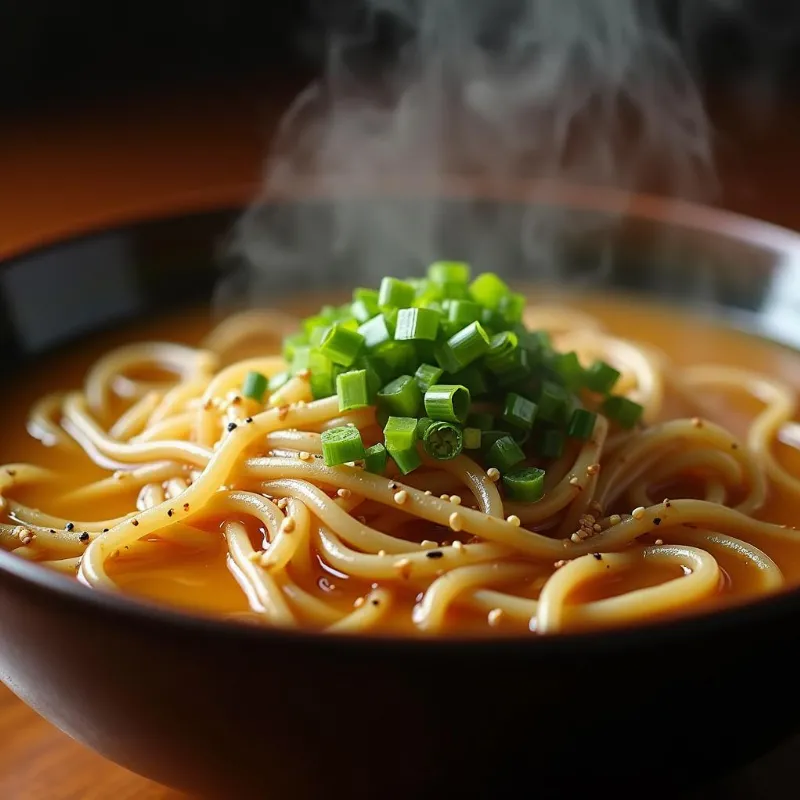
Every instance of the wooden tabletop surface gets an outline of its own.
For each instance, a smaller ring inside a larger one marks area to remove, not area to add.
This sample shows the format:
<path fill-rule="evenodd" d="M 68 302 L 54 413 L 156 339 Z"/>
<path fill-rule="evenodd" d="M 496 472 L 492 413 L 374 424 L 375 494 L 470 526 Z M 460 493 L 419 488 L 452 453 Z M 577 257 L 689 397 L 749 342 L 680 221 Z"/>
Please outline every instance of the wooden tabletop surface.
<path fill-rule="evenodd" d="M 149 98 L 145 105 L 126 99 L 125 105 L 54 120 L 29 119 L 2 127 L 0 138 L 0 260 L 30 245 L 79 229 L 134 218 L 154 210 L 203 206 L 203 189 L 217 185 L 216 196 L 241 200 L 258 182 L 260 163 L 275 114 L 268 112 L 283 103 L 279 92 L 268 104 L 258 105 L 251 94 L 226 91 L 183 94 L 177 103 L 174 98 Z M 176 800 L 185 796 L 127 772 L 77 744 L 26 707 L 0 684 L 0 797 L 4 800 Z M 749 149 L 747 159 L 730 153 L 724 165 L 725 206 L 800 229 L 800 207 L 795 200 L 800 168 L 792 153 L 800 126 L 793 116 L 769 144 L 762 142 Z M 800 784 L 800 742 L 793 743 L 699 796 L 747 800 L 779 800 L 796 796 L 796 786 Z"/>

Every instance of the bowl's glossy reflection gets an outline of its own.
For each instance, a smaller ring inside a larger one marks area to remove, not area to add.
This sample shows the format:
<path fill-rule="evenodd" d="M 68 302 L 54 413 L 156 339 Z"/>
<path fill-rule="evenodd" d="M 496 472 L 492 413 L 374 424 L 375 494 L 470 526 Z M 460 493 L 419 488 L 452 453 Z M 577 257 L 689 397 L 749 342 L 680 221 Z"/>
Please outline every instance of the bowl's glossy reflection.
<path fill-rule="evenodd" d="M 796 593 L 741 609 L 658 627 L 581 636 L 496 642 L 409 641 L 342 639 L 266 631 L 189 618 L 90 590 L 0 552 L 0 678 L 49 720 L 117 762 L 162 782 L 223 797 L 316 797 L 327 791 L 347 797 L 422 796 L 442 792 L 495 796 L 599 786 L 644 794 L 686 783 L 752 756 L 795 728 L 800 703 L 789 689 L 800 664 L 794 650 L 800 626 L 800 598 Z M 449 252 L 516 278 L 543 278 L 646 294 L 685 305 L 692 302 L 791 342 L 800 342 L 794 308 L 800 283 L 800 238 L 762 224 L 644 199 L 610 229 L 604 198 L 577 194 L 558 212 L 583 233 L 560 242 L 548 267 L 528 259 L 525 247 L 503 247 L 496 262 L 457 246 L 466 200 L 446 204 L 441 237 Z M 0 337 L 8 371 L 74 339 L 128 319 L 206 300 L 219 274 L 211 256 L 236 215 L 226 212 L 158 221 L 87 237 L 19 258 L 0 273 L 0 293 L 9 312 L 0 323 Z M 344 264 L 323 271 L 315 261 L 270 282 L 271 290 L 338 285 L 349 275 Z M 503 206 L 503 219 L 524 218 L 525 207 Z M 487 214 L 497 213 L 497 204 L 485 203 Z"/>

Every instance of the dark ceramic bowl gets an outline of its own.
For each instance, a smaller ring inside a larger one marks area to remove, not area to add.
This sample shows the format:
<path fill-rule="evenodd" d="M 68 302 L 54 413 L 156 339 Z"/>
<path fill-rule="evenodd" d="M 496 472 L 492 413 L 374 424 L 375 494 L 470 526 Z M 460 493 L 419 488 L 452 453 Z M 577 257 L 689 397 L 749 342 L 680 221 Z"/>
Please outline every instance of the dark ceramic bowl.
<path fill-rule="evenodd" d="M 414 641 L 324 636 L 257 629 L 184 615 L 90 589 L 0 551 L 0 678 L 25 701 L 57 726 L 115 762 L 165 784 L 216 797 L 421 797 L 449 792 L 456 796 L 552 796 L 580 790 L 643 796 L 696 782 L 734 767 L 769 749 L 797 728 L 800 695 L 793 690 L 800 667 L 800 591 L 740 608 L 672 623 L 602 633 L 496 641 Z M 559 189 L 534 215 L 526 204 L 454 197 L 438 205 L 436 237 L 441 254 L 471 259 L 508 275 L 619 289 L 701 307 L 789 343 L 800 341 L 795 309 L 800 281 L 800 237 L 765 224 L 695 207 L 643 198 L 631 202 L 611 194 Z M 207 302 L 218 275 L 218 255 L 238 212 L 232 209 L 143 222 L 88 235 L 21 255 L 1 270 L 0 353 L 19 364 L 106 327 L 187 303 Z M 274 296 L 291 285 L 314 289 L 363 279 L 369 259 L 360 260 L 356 237 L 333 245 L 330 206 L 321 200 L 264 209 L 252 217 L 246 230 L 316 230 L 321 239 L 293 243 L 285 237 L 265 255 L 277 263 L 268 283 Z M 420 205 L 395 198 L 382 205 L 412 221 Z M 316 247 L 344 260 L 337 270 L 312 259 Z M 368 229 L 374 227 L 376 203 L 370 200 Z M 559 235 L 541 248 L 544 231 Z M 289 260 L 294 245 L 303 256 Z"/>

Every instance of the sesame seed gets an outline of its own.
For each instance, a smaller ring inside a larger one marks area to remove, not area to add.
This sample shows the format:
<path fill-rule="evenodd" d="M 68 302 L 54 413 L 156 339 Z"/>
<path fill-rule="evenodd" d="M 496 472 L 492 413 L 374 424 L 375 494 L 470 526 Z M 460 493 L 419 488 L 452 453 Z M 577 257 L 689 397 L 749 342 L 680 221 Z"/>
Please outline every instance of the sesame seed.
<path fill-rule="evenodd" d="M 453 512 L 449 517 L 449 525 L 452 530 L 457 531 L 462 530 L 462 518 L 457 512 Z"/>
<path fill-rule="evenodd" d="M 703 424 L 702 420 L 698 417 L 693 417 L 691 421 L 693 427 L 697 428 L 701 428 Z"/>
<path fill-rule="evenodd" d="M 632 517 L 637 520 L 641 520 L 645 514 L 645 508 L 640 506 L 636 508 L 632 511 Z"/>
<path fill-rule="evenodd" d="M 188 512 L 190 508 L 190 504 L 188 502 L 183 504 L 183 510 L 186 512 Z"/>
<path fill-rule="evenodd" d="M 656 539 L 654 544 L 657 546 L 662 546 L 664 543 L 662 539 Z"/>
<path fill-rule="evenodd" d="M 288 503 L 288 498 L 280 498 L 277 502 L 277 507 L 282 510 L 283 510 L 287 507 Z"/>
<path fill-rule="evenodd" d="M 495 627 L 499 624 L 504 612 L 499 608 L 495 608 L 488 612 L 487 618 L 488 624 L 493 627 Z"/>
<path fill-rule="evenodd" d="M 449 502 L 450 498 L 450 494 L 444 493 L 440 495 L 440 499 L 444 501 Z"/>
<path fill-rule="evenodd" d="M 511 514 L 507 517 L 506 521 L 513 526 L 518 527 L 521 525 L 521 519 L 516 515 Z"/>
<path fill-rule="evenodd" d="M 577 533 L 573 533 L 570 538 L 571 541 L 576 544 L 581 542 L 582 540 L 579 534 Z"/>
<path fill-rule="evenodd" d="M 614 526 L 620 523 L 621 521 L 621 516 L 617 514 L 614 514 L 610 516 L 609 520 L 609 524 L 610 526 Z"/>
<path fill-rule="evenodd" d="M 432 491 L 428 490 L 425 490 L 424 494 L 427 496 L 432 496 Z"/>
<path fill-rule="evenodd" d="M 277 416 L 280 421 L 284 421 L 288 415 L 290 409 L 289 405 L 282 405 L 278 407 Z"/>
<path fill-rule="evenodd" d="M 360 597 L 356 598 L 353 604 L 354 608 L 359 608 L 364 605 L 365 601 L 365 597 Z"/>
<path fill-rule="evenodd" d="M 312 459 L 312 457 L 310 453 L 306 451 L 301 451 L 300 450 L 299 455 L 300 460 L 304 461 L 308 461 Z"/>
<path fill-rule="evenodd" d="M 487 476 L 490 480 L 494 482 L 498 481 L 500 477 L 500 473 L 498 469 L 494 467 L 490 467 L 487 471 Z"/>
<path fill-rule="evenodd" d="M 598 513 L 602 513 L 602 507 L 600 503 L 596 500 L 591 502 L 589 507 L 593 510 Z"/>
<path fill-rule="evenodd" d="M 562 559 L 557 561 L 553 563 L 553 565 L 555 569 L 559 569 L 566 565 L 567 561 Z"/>
<path fill-rule="evenodd" d="M 337 495 L 342 498 L 345 499 L 349 498 L 352 494 L 350 489 L 345 488 L 341 488 L 337 490 Z"/>
<path fill-rule="evenodd" d="M 599 553 L 593 553 L 592 555 L 597 561 L 602 560 L 602 555 Z"/>
<path fill-rule="evenodd" d="M 174 509 L 170 508 L 167 512 L 168 517 L 172 517 L 174 514 Z"/>
<path fill-rule="evenodd" d="M 288 516 L 281 522 L 280 529 L 283 533 L 290 533 L 294 531 L 296 527 L 296 522 L 294 518 L 290 516 Z"/>
<path fill-rule="evenodd" d="M 426 548 L 434 548 L 438 546 L 438 543 L 434 541 L 425 539 L 427 540 L 422 540 L 421 545 L 421 547 Z"/>
<path fill-rule="evenodd" d="M 395 503 L 399 505 L 403 505 L 408 499 L 408 493 L 404 490 L 400 490 L 394 494 L 393 498 Z"/>
<path fill-rule="evenodd" d="M 569 480 L 570 485 L 574 486 L 578 486 L 579 485 L 579 481 L 577 477 L 576 476 L 572 476 Z"/>
<path fill-rule="evenodd" d="M 463 543 L 459 540 L 455 540 L 452 545 L 453 549 L 460 552 L 465 553 L 464 547 Z"/>
<path fill-rule="evenodd" d="M 457 505 L 461 505 L 462 501 L 462 500 L 461 496 L 457 495 L 450 495 L 449 500 L 452 504 Z"/>
<path fill-rule="evenodd" d="M 252 417 L 248 416 L 249 417 L 245 418 L 245 423 L 248 424 L 252 424 L 254 420 L 253 419 Z"/>
<path fill-rule="evenodd" d="M 396 489 L 397 489 L 397 485 L 394 481 L 390 481 L 388 485 L 388 488 L 393 491 Z"/>
<path fill-rule="evenodd" d="M 13 529 L 13 533 L 19 538 L 20 542 L 24 545 L 30 544 L 34 537 L 33 531 L 24 526 L 17 526 Z"/>
<path fill-rule="evenodd" d="M 586 470 L 588 475 L 593 476 L 599 473 L 600 469 L 600 464 L 595 463 L 588 466 Z"/>
<path fill-rule="evenodd" d="M 377 556 L 380 557 L 385 557 L 386 555 L 386 551 L 382 549 L 378 551 Z"/>
<path fill-rule="evenodd" d="M 139 521 L 136 519 L 132 519 L 131 522 L 131 524 L 135 527 L 139 525 Z"/>

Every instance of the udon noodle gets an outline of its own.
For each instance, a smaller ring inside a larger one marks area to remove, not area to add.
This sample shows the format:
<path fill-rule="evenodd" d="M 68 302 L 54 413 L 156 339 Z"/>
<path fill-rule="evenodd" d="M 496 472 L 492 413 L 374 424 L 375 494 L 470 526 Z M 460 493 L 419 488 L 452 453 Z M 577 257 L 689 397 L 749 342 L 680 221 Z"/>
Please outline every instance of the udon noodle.
<path fill-rule="evenodd" d="M 18 556 L 71 575 L 95 589 L 126 592 L 138 575 L 135 593 L 147 596 L 150 583 L 183 584 L 181 605 L 271 626 L 305 627 L 332 632 L 478 633 L 550 633 L 640 622 L 718 606 L 724 597 L 744 599 L 774 592 L 789 582 L 779 562 L 796 544 L 798 533 L 764 513 L 775 492 L 800 497 L 800 481 L 775 454 L 776 441 L 792 439 L 795 389 L 770 376 L 721 365 L 678 366 L 654 346 L 613 335 L 592 313 L 560 306 L 532 306 L 524 313 L 528 328 L 548 331 L 559 350 L 576 352 L 585 365 L 600 357 L 621 372 L 616 390 L 645 407 L 641 425 L 624 431 L 599 414 L 590 436 L 547 464 L 544 497 L 533 503 L 507 499 L 497 476 L 468 451 L 442 462 L 422 452 L 423 466 L 404 477 L 390 461 L 386 474 L 371 474 L 359 464 L 324 465 L 321 433 L 339 426 L 356 426 L 365 444 L 382 440 L 374 406 L 341 412 L 335 396 L 313 400 L 307 373 L 294 376 L 259 403 L 240 392 L 245 375 L 255 370 L 269 379 L 288 368 L 283 358 L 272 354 L 298 321 L 284 312 L 251 312 L 228 319 L 198 345 L 135 342 L 110 351 L 93 364 L 81 389 L 42 396 L 29 413 L 28 432 L 59 457 L 49 467 L 15 462 L 0 469 L 3 521 L 0 545 Z M 217 597 L 191 576 L 224 570 L 236 581 Z M 731 397 L 749 397 L 756 411 L 736 415 Z"/>

